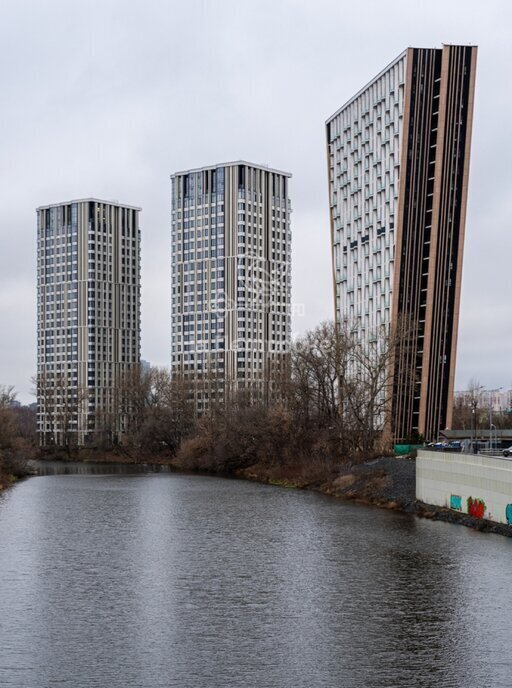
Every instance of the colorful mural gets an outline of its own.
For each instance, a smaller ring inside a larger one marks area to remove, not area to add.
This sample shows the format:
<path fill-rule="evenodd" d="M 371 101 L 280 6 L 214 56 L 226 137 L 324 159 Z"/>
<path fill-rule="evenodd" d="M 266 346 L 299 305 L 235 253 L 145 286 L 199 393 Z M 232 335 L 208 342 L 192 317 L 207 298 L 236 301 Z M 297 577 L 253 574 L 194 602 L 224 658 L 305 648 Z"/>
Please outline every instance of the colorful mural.
<path fill-rule="evenodd" d="M 454 509 L 455 510 L 462 511 L 462 499 L 460 495 L 454 495 L 452 494 L 450 498 L 450 508 Z"/>
<path fill-rule="evenodd" d="M 484 518 L 485 511 L 486 505 L 484 501 L 478 498 L 469 497 L 467 500 L 467 510 L 469 515 L 478 518 Z"/>

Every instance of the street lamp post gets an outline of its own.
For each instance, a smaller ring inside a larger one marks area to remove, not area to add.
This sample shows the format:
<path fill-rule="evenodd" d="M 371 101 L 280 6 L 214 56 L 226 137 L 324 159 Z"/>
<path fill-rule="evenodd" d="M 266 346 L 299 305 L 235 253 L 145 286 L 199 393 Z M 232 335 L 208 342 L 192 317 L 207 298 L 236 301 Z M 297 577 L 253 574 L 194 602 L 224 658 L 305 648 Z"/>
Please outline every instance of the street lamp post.
<path fill-rule="evenodd" d="M 474 454 L 478 453 L 476 445 L 476 416 L 477 402 L 476 398 L 472 400 L 472 453 Z"/>
<path fill-rule="evenodd" d="M 472 451 L 474 454 L 478 454 L 477 435 L 477 415 L 478 397 L 480 393 L 484 388 L 484 386 L 480 386 L 474 390 L 471 404 L 472 410 Z"/>
<path fill-rule="evenodd" d="M 497 448 L 497 430 L 496 426 L 492 422 L 493 400 L 492 395 L 501 391 L 504 387 L 500 387 L 489 391 L 490 396 L 489 397 L 489 421 L 490 443 L 490 449 Z M 495 446 L 493 446 L 493 430 L 494 428 Z"/>

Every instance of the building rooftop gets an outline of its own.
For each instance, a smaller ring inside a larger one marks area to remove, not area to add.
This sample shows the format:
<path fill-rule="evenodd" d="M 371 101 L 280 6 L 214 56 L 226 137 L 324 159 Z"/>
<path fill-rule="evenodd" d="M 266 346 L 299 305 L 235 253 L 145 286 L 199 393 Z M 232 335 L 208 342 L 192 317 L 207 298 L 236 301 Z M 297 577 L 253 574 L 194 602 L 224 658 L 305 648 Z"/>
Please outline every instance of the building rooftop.
<path fill-rule="evenodd" d="M 83 198 L 70 200 L 58 203 L 53 203 L 40 206 L 36 208 L 36 211 L 77 203 L 92 202 L 100 203 L 109 205 L 141 211 L 143 209 L 137 206 L 121 203 L 116 200 L 110 200 L 100 199 L 93 197 Z"/>
<path fill-rule="evenodd" d="M 327 119 L 325 123 L 327 124 L 331 121 L 341 112 L 360 96 L 363 93 L 375 82 L 392 67 L 398 62 L 403 59 L 407 52 L 407 48 L 394 59 L 376 75 L 367 83 L 355 94 L 339 108 Z"/>
<path fill-rule="evenodd" d="M 408 49 L 419 49 L 416 47 L 410 46 L 403 51 L 385 67 L 354 95 L 347 101 L 332 115 L 325 121 L 325 125 L 330 122 L 341 112 L 363 93 L 376 81 L 400 60 L 405 57 Z M 456 46 L 461 44 L 443 43 L 441 47 L 448 46 Z M 467 43 L 467 47 L 478 47 L 471 44 L 471 43 Z M 438 49 L 440 48 L 433 47 L 432 49 Z"/>
<path fill-rule="evenodd" d="M 222 167 L 231 167 L 241 165 L 247 165 L 247 166 L 282 175 L 291 178 L 292 174 L 284 171 L 269 167 L 268 165 L 255 163 L 242 160 L 236 160 L 238 161 L 224 162 L 190 169 L 186 170 L 178 171 L 170 175 L 171 178 L 182 175 L 206 170 L 215 169 Z"/>

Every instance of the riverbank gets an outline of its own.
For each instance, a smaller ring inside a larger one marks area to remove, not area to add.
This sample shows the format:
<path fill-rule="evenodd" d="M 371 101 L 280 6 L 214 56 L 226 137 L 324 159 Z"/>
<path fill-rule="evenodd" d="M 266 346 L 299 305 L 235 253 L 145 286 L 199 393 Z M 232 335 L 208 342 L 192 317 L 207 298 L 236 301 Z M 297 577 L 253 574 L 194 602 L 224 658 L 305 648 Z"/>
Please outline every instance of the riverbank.
<path fill-rule="evenodd" d="M 239 477 L 264 483 L 313 490 L 338 498 L 353 500 L 359 503 L 412 514 L 422 518 L 463 525 L 481 532 L 493 533 L 512 537 L 512 527 L 484 519 L 479 519 L 450 509 L 427 504 L 416 499 L 415 459 L 407 457 L 389 457 L 381 457 L 358 464 L 337 466 L 337 476 L 322 480 L 320 475 L 314 476 L 303 470 L 293 471 L 292 467 L 272 467 L 256 465 L 238 472 Z"/>
<path fill-rule="evenodd" d="M 0 494 L 13 485 L 22 478 L 32 474 L 34 474 L 26 468 L 26 464 L 17 461 L 16 464 L 6 465 L 0 464 Z"/>
<path fill-rule="evenodd" d="M 10 474 L 0 470 L 0 493 L 4 490 L 11 486 L 15 480 L 16 480 L 14 476 Z"/>
<path fill-rule="evenodd" d="M 167 454 L 147 456 L 118 447 L 108 452 L 85 450 L 71 456 L 64 454 L 49 453 L 40 457 L 44 460 L 75 461 L 98 463 L 165 465 L 178 472 L 228 476 L 287 488 L 312 490 L 335 498 L 351 500 L 359 503 L 412 514 L 425 518 L 463 525 L 482 532 L 488 532 L 512 537 L 512 526 L 477 518 L 449 509 L 426 504 L 416 499 L 415 459 L 407 457 L 382 456 L 364 462 L 333 464 L 327 461 L 299 461 L 293 464 L 272 464 L 260 463 L 228 470 L 207 465 L 191 466 Z"/>

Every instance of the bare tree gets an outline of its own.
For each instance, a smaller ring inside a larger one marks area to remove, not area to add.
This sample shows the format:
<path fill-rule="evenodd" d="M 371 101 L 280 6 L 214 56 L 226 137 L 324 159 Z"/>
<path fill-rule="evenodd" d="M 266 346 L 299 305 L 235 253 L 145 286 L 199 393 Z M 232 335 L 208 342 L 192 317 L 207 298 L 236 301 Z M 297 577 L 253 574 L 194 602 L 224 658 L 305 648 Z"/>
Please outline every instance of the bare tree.
<path fill-rule="evenodd" d="M 184 377 L 176 375 L 172 376 L 168 369 L 155 367 L 146 372 L 137 366 L 130 369 L 121 376 L 112 392 L 110 407 L 99 412 L 96 417 L 99 445 L 106 447 L 120 443 L 126 447 L 139 451 L 156 453 L 164 451 L 175 453 L 183 438 L 191 432 L 195 421 L 195 408 L 193 402 L 193 390 Z"/>
<path fill-rule="evenodd" d="M 33 413 L 25 407 L 16 407 L 13 403 L 16 399 L 16 394 L 13 387 L 0 385 L 0 484 L 3 483 L 6 475 L 25 475 L 27 471 L 26 462 L 33 455 L 35 448 L 33 420 Z"/>
<path fill-rule="evenodd" d="M 461 397 L 457 398 L 454 404 L 454 414 L 452 422 L 455 428 L 464 429 L 468 429 L 476 432 L 477 428 L 481 425 L 482 418 L 481 399 L 481 394 L 483 387 L 477 378 L 471 378 L 468 383 L 468 387 L 466 392 Z"/>
<path fill-rule="evenodd" d="M 53 374 L 46 371 L 37 374 L 32 380 L 35 388 L 34 392 L 37 398 L 39 417 L 39 428 L 40 444 L 43 446 L 51 446 L 57 444 L 56 409 L 56 391 L 54 378 Z"/>
<path fill-rule="evenodd" d="M 395 340 L 385 328 L 379 328 L 370 339 L 370 343 L 362 342 L 355 333 L 344 327 L 338 327 L 333 323 L 324 323 L 296 341 L 292 349 L 291 360 L 290 407 L 296 415 L 301 427 L 310 434 L 313 427 L 322 434 L 331 454 L 335 457 L 349 457 L 357 453 L 366 454 L 375 450 L 377 442 L 382 441 L 389 411 L 389 398 L 392 388 L 392 375 L 390 363 Z"/>
<path fill-rule="evenodd" d="M 83 431 L 83 426 L 87 413 L 86 404 L 89 390 L 73 383 L 69 376 L 61 372 L 50 372 L 46 371 L 37 375 L 33 380 L 37 397 L 41 423 L 39 430 L 40 434 L 40 442 L 42 446 L 56 446 L 67 449 L 68 453 L 80 443 L 79 433 Z"/>
<path fill-rule="evenodd" d="M 0 385 L 0 409 L 10 407 L 12 403 L 16 400 L 16 393 L 13 386 L 4 385 Z"/>
<path fill-rule="evenodd" d="M 190 383 L 182 376 L 172 375 L 167 368 L 152 368 L 150 375 L 150 390 L 143 422 L 140 428 L 139 443 L 148 449 L 159 450 L 164 449 L 174 454 L 180 446 L 183 439 L 191 433 L 195 423 L 195 409 L 192 398 L 192 389 Z"/>

